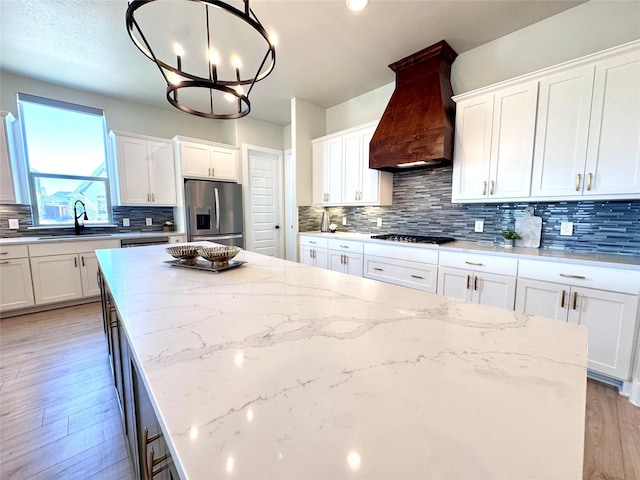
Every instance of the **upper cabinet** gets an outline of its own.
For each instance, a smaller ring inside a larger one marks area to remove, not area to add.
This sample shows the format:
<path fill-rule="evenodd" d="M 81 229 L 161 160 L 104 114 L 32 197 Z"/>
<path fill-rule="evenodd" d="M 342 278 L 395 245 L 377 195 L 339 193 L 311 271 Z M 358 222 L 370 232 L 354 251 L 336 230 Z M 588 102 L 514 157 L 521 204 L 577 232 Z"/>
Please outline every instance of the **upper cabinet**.
<path fill-rule="evenodd" d="M 118 200 L 117 204 L 135 206 L 143 205 L 164 206 L 173 206 L 177 204 L 176 170 L 172 141 L 138 135 L 115 132 L 110 133 L 114 142 L 117 159 L 118 179 Z"/>
<path fill-rule="evenodd" d="M 460 101 L 457 106 L 456 125 L 456 138 L 454 153 L 452 202 L 505 200 L 529 196 L 532 162 L 537 93 L 537 82 L 530 82 Z"/>
<path fill-rule="evenodd" d="M 622 46 L 477 91 L 455 97 L 457 104 L 452 202 L 484 202 L 534 199 L 539 201 L 640 198 L 640 54 L 640 40 Z"/>
<path fill-rule="evenodd" d="M 0 119 L 2 123 L 0 126 L 0 203 L 15 203 L 16 201 L 10 157 L 8 134 L 9 129 L 8 122 L 13 122 L 13 117 L 9 112 L 0 111 Z"/>
<path fill-rule="evenodd" d="M 369 169 L 369 144 L 378 122 L 374 122 L 317 139 L 312 141 L 313 155 L 313 204 L 318 205 L 390 205 L 392 201 L 392 188 L 393 178 L 392 173 Z"/>
<path fill-rule="evenodd" d="M 202 178 L 227 181 L 239 182 L 239 174 L 237 152 L 237 147 L 219 144 L 212 142 L 182 137 L 174 137 L 176 157 L 179 161 L 182 177 Z"/>

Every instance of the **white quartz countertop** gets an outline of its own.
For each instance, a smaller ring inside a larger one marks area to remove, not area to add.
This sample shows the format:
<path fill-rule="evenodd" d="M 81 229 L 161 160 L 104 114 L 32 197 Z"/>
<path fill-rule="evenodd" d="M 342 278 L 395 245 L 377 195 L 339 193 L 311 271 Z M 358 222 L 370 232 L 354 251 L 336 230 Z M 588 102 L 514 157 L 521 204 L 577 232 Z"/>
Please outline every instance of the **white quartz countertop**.
<path fill-rule="evenodd" d="M 323 238 L 339 238 L 347 240 L 355 240 L 370 243 L 377 243 L 420 248 L 435 249 L 443 251 L 456 251 L 474 253 L 486 253 L 505 257 L 551 261 L 561 260 L 565 263 L 586 264 L 594 264 L 616 268 L 640 270 L 640 256 L 619 254 L 608 254 L 588 252 L 572 252 L 568 251 L 522 247 L 507 248 L 486 243 L 465 241 L 457 241 L 438 245 L 388 241 L 372 239 L 370 234 L 341 232 L 331 233 L 317 232 L 300 232 L 299 235 L 317 236 Z"/>
<path fill-rule="evenodd" d="M 110 239 L 118 239 L 116 240 L 127 239 L 161 237 L 165 237 L 177 235 L 184 235 L 184 233 L 178 232 L 151 231 L 149 232 L 137 232 L 93 234 L 87 234 L 75 235 L 71 234 L 61 235 L 51 235 L 5 238 L 0 238 L 0 245 L 15 245 L 36 243 L 49 242 L 87 241 Z"/>
<path fill-rule="evenodd" d="M 183 479 L 525 479 L 582 479 L 586 381 L 587 332 L 584 327 L 463 302 L 441 296 L 246 252 L 237 255 L 246 265 L 221 273 L 181 269 L 162 262 L 171 259 L 161 245 L 131 249 L 98 250 L 98 258 L 164 431 L 173 459 Z"/>

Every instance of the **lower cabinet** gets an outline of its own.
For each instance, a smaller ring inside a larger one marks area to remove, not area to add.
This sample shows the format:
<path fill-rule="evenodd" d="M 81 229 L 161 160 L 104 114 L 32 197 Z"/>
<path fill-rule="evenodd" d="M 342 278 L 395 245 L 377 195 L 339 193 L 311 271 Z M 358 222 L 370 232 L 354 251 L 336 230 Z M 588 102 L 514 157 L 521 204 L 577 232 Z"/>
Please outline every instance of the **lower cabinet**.
<path fill-rule="evenodd" d="M 639 303 L 637 291 L 639 281 L 637 273 L 593 267 L 573 266 L 537 262 L 521 261 L 521 276 L 534 277 L 538 278 L 519 278 L 516 299 L 516 310 L 524 313 L 543 316 L 563 321 L 584 325 L 588 328 L 588 369 L 601 374 L 626 381 L 631 378 Z M 617 288 L 623 291 L 610 291 L 599 288 Z M 548 281 L 556 277 L 560 281 Z"/>
<path fill-rule="evenodd" d="M 180 479 L 173 463 L 157 417 L 139 369 L 131 352 L 123 326 L 110 293 L 103 281 L 101 275 L 98 275 L 98 282 L 101 294 L 103 321 L 109 356 L 127 444 L 129 452 L 130 464 L 133 478 L 145 480 L 176 480 Z"/>
<path fill-rule="evenodd" d="M 362 242 L 333 239 L 329 239 L 327 243 L 328 249 L 328 267 L 330 270 L 348 274 L 361 277 L 363 276 L 363 246 Z"/>
<path fill-rule="evenodd" d="M 443 295 L 462 299 L 471 302 L 489 305 L 513 311 L 515 298 L 517 266 L 518 260 L 484 255 L 453 252 L 440 252 L 440 265 L 438 273 L 438 284 L 437 293 Z"/>
<path fill-rule="evenodd" d="M 363 277 L 435 293 L 437 280 L 438 262 L 438 250 L 367 243 L 364 247 L 364 268 Z"/>
<path fill-rule="evenodd" d="M 299 239 L 300 248 L 299 255 L 299 261 L 304 264 L 327 269 L 329 265 L 328 259 L 327 240 L 328 239 L 310 236 L 300 236 Z"/>
<path fill-rule="evenodd" d="M 28 248 L 24 245 L 19 245 L 15 246 L 10 246 L 0 247 L 0 312 L 33 306 L 34 300 L 31 274 L 28 255 Z"/>

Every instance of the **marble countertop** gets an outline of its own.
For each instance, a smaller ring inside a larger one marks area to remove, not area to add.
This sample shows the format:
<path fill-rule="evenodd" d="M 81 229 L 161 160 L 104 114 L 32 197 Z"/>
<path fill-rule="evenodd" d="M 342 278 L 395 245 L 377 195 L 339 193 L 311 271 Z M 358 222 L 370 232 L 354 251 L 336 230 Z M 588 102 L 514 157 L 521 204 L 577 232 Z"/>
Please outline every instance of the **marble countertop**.
<path fill-rule="evenodd" d="M 174 232 L 154 231 L 142 232 L 137 232 L 93 234 L 86 234 L 76 235 L 70 234 L 57 236 L 55 235 L 50 235 L 23 237 L 0 238 L 0 245 L 15 245 L 36 243 L 51 242 L 86 241 L 109 239 L 128 239 L 154 237 L 165 237 L 177 235 L 185 235 L 185 232 Z"/>
<path fill-rule="evenodd" d="M 487 479 L 582 479 L 586 381 L 587 332 L 585 327 L 464 302 L 415 290 L 242 251 L 236 258 L 247 262 L 244 266 L 218 274 L 172 267 L 163 245 L 130 249 L 98 250 L 98 259 L 154 405 L 180 475 L 185 479 L 437 479 L 460 478 Z"/>
<path fill-rule="evenodd" d="M 506 248 L 486 243 L 465 241 L 456 241 L 440 245 L 424 244 L 416 244 L 404 242 L 394 242 L 372 239 L 370 234 L 341 232 L 331 233 L 313 231 L 311 232 L 300 232 L 299 235 L 310 235 L 325 238 L 335 238 L 348 239 L 372 243 L 378 243 L 419 248 L 437 249 L 443 251 L 457 251 L 473 253 L 488 253 L 494 255 L 534 260 L 554 261 L 561 260 L 565 263 L 586 264 L 594 264 L 616 268 L 640 270 L 640 256 L 617 254 L 608 254 L 588 252 L 579 252 L 523 247 Z"/>

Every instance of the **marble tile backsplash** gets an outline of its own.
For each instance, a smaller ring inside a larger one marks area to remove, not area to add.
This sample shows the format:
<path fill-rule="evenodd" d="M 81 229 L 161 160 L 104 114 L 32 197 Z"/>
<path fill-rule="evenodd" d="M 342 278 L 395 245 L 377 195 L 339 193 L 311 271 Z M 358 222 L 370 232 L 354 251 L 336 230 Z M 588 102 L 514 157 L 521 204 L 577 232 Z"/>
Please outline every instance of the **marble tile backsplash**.
<path fill-rule="evenodd" d="M 142 231 L 162 231 L 161 223 L 167 220 L 173 220 L 173 207 L 113 207 L 113 221 L 119 227 L 86 227 L 83 233 L 116 233 Z M 29 236 L 42 236 L 66 234 L 73 234 L 73 226 L 45 228 L 30 229 L 33 225 L 30 205 L 0 204 L 0 238 L 11 238 Z M 13 218 L 19 220 L 19 230 L 9 229 L 8 220 Z M 131 227 L 122 227 L 122 218 L 129 218 Z M 153 218 L 153 226 L 145 226 L 146 218 Z"/>
<path fill-rule="evenodd" d="M 526 202 L 491 204 L 451 204 L 452 167 L 443 167 L 430 170 L 418 170 L 395 173 L 393 181 L 394 185 L 393 205 L 382 207 L 331 207 L 327 208 L 332 223 L 336 223 L 338 231 L 372 234 L 394 232 L 412 234 L 445 234 L 463 240 L 497 244 L 502 244 L 501 231 L 514 228 L 516 218 L 522 216 L 527 206 L 533 207 L 536 216 L 543 218 L 541 248 L 575 251 L 640 255 L 640 201 L 589 201 L 544 203 L 540 202 Z M 299 207 L 299 232 L 319 230 L 322 207 Z M 573 237 L 560 236 L 560 224 L 564 221 L 574 222 Z M 484 233 L 474 233 L 475 220 L 484 220 Z M 377 218 L 382 218 L 383 227 L 376 227 Z M 342 217 L 347 217 L 347 226 L 342 225 Z"/>

